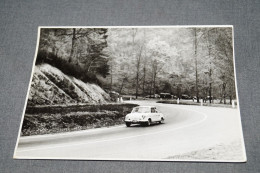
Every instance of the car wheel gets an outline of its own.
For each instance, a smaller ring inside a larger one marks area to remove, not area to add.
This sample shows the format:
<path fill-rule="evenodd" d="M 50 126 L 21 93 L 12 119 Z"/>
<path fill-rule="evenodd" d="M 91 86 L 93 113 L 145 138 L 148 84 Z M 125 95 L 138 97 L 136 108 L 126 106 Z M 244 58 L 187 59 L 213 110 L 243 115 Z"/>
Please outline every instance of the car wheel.
<path fill-rule="evenodd" d="M 127 122 L 125 123 L 127 127 L 130 127 L 131 123 L 129 122 Z"/>
<path fill-rule="evenodd" d="M 151 119 L 148 119 L 147 124 L 147 126 L 150 126 L 151 124 Z"/>
<path fill-rule="evenodd" d="M 161 121 L 159 121 L 160 124 L 164 122 L 164 118 L 162 116 Z"/>
<path fill-rule="evenodd" d="M 139 125 L 144 126 L 146 125 L 146 123 L 142 123 Z"/>

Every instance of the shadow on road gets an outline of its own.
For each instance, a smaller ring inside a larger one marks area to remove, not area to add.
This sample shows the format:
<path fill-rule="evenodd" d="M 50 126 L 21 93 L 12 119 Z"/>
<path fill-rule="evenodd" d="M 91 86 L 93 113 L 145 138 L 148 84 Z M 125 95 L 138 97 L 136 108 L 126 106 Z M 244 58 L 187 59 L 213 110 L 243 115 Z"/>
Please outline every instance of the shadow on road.
<path fill-rule="evenodd" d="M 159 126 L 164 125 L 164 123 L 158 124 L 160 123 L 154 123 L 150 125 L 151 126 L 137 124 L 133 124 L 129 127 L 127 128 L 147 128 L 155 126 Z"/>

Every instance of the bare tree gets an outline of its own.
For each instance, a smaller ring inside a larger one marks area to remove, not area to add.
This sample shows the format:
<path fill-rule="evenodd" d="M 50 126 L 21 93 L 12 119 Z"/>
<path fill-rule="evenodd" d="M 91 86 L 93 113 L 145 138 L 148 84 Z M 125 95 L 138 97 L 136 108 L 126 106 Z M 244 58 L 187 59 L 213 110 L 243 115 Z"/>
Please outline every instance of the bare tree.
<path fill-rule="evenodd" d="M 147 59 L 146 51 L 146 47 L 144 47 L 144 55 L 143 60 L 144 58 L 143 63 L 143 82 L 142 80 L 143 84 L 142 88 L 143 92 L 142 90 L 143 93 L 143 97 L 145 95 L 145 91 L 146 77 L 146 73 Z M 144 28 L 143 33 L 144 34 L 143 37 L 144 41 L 143 45 L 146 46 L 146 31 Z"/>
<path fill-rule="evenodd" d="M 135 40 L 137 33 L 138 32 L 136 28 L 135 28 L 133 29 L 132 30 L 132 49 L 133 47 L 132 52 L 133 58 L 135 61 L 136 70 L 135 83 L 135 95 L 136 99 L 138 97 L 139 83 L 140 74 L 141 60 L 143 48 L 143 46 L 142 44 L 138 50 L 138 53 L 136 50 L 137 45 Z"/>
<path fill-rule="evenodd" d="M 198 67 L 197 52 L 197 48 L 198 44 L 197 39 L 197 28 L 195 28 L 193 29 L 194 35 L 194 51 L 195 67 L 195 72 L 196 80 L 195 87 L 196 93 L 197 103 L 199 103 L 199 96 L 198 81 Z"/>

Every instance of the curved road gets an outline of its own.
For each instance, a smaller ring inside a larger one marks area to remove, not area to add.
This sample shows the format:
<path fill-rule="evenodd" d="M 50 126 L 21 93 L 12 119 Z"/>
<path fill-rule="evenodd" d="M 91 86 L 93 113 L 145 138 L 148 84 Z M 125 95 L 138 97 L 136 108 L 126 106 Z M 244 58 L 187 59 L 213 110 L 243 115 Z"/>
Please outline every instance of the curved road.
<path fill-rule="evenodd" d="M 21 137 L 15 154 L 14 158 L 31 158 L 44 159 L 48 158 L 55 159 L 71 159 L 104 160 L 169 160 L 173 156 L 200 150 L 218 145 L 228 145 L 233 142 L 241 142 L 242 138 L 240 117 L 237 109 L 180 105 L 164 104 L 156 103 L 153 101 L 133 101 L 140 105 L 154 105 L 166 116 L 164 124 L 157 124 L 147 127 L 142 127 L 138 125 L 133 125 L 128 128 L 124 125 L 113 127 L 58 134 L 27 137 Z M 243 150 L 242 143 L 240 149 Z"/>

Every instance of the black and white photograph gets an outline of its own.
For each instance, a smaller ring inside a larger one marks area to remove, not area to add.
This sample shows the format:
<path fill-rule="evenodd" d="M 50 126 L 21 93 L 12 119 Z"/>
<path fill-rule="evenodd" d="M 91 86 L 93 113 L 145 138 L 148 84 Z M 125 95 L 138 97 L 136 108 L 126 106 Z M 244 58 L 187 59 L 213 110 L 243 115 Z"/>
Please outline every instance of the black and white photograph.
<path fill-rule="evenodd" d="M 24 108 L 21 119 L 21 123 L 14 152 L 14 159 L 111 160 L 160 161 L 224 162 L 247 162 L 240 113 L 235 66 L 234 34 L 232 25 L 195 25 L 193 26 L 141 26 L 67 27 L 39 27 L 34 63 Z"/>

